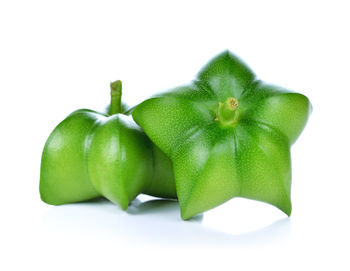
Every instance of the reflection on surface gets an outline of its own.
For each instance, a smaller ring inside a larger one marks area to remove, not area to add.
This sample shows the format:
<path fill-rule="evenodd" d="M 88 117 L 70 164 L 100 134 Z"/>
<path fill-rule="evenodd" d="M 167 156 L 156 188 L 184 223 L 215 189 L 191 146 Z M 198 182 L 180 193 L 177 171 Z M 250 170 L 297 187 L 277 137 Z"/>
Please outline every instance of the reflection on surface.
<path fill-rule="evenodd" d="M 180 212 L 178 203 L 176 200 L 160 199 L 154 199 L 143 201 L 138 200 L 140 199 L 135 199 L 129 207 L 127 211 L 127 213 L 135 215 L 159 214 L 166 215 L 166 217 L 169 213 L 169 218 L 180 215 Z M 196 221 L 198 222 L 202 221 L 203 217 L 203 213 L 188 220 L 192 222 Z"/>
<path fill-rule="evenodd" d="M 94 236 L 98 238 L 107 239 L 112 242 L 125 243 L 126 246 L 175 246 L 197 247 L 228 246 L 236 247 L 283 244 L 288 242 L 290 234 L 290 220 L 273 207 L 251 201 L 231 201 L 202 215 L 197 216 L 188 221 L 182 221 L 180 217 L 178 202 L 171 200 L 156 199 L 147 196 L 143 196 L 133 201 L 126 212 L 122 211 L 119 207 L 103 199 L 99 199 L 83 203 L 52 207 L 43 215 L 44 227 L 51 231 L 74 235 L 86 235 L 90 238 Z"/>

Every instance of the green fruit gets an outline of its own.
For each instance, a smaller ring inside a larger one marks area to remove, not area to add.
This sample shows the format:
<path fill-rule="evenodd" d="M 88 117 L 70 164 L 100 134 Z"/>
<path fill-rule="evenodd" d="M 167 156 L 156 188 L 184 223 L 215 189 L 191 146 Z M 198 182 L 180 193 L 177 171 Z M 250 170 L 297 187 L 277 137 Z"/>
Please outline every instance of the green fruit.
<path fill-rule="evenodd" d="M 56 127 L 49 137 L 45 145 L 42 156 L 40 179 L 40 194 L 43 201 L 50 204 L 56 205 L 87 200 L 102 196 L 119 205 L 122 209 L 126 209 L 130 201 L 134 199 L 139 193 L 146 193 L 150 195 L 171 198 L 176 198 L 176 193 L 171 162 L 166 155 L 155 146 L 129 116 L 121 114 L 121 82 L 117 81 L 111 84 L 111 104 L 108 114 L 101 113 L 86 109 L 77 110 L 71 114 Z"/>
<path fill-rule="evenodd" d="M 224 52 L 213 59 L 203 68 L 193 82 L 158 95 L 141 103 L 133 110 L 132 115 L 136 123 L 140 125 L 149 137 L 173 162 L 177 194 L 181 209 L 182 218 L 186 219 L 215 207 L 235 197 L 241 197 L 263 201 L 274 205 L 290 216 L 291 210 L 291 167 L 290 148 L 302 131 L 311 111 L 311 104 L 306 96 L 259 81 L 252 71 L 239 59 L 229 52 Z"/>

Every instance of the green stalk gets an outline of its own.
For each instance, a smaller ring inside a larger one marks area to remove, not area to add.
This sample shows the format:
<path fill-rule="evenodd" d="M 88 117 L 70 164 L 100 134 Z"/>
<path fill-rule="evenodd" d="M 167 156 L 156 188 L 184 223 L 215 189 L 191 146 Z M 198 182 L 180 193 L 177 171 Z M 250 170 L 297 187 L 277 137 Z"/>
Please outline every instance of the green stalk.
<path fill-rule="evenodd" d="M 122 86 L 122 82 L 119 80 L 115 81 L 110 84 L 111 91 L 110 93 L 111 97 L 111 100 L 109 112 L 110 115 L 121 113 L 122 108 L 121 107 Z"/>
<path fill-rule="evenodd" d="M 235 124 L 238 120 L 239 111 L 238 110 L 238 100 L 235 98 L 229 97 L 224 103 L 220 102 L 218 107 L 217 112 L 216 120 L 220 122 L 223 125 L 227 126 Z"/>

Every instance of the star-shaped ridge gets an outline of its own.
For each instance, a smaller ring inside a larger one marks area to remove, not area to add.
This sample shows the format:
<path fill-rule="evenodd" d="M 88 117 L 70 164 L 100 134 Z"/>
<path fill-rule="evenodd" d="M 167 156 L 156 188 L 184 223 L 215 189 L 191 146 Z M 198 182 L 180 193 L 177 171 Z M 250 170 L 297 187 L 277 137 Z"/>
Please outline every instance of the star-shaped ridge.
<path fill-rule="evenodd" d="M 274 205 L 290 216 L 291 210 L 291 168 L 290 147 L 296 140 L 304 128 L 311 110 L 311 104 L 305 96 L 258 80 L 248 66 L 230 52 L 225 51 L 214 58 L 201 70 L 194 81 L 187 85 L 179 87 L 157 95 L 145 101 L 136 107 L 132 114 L 135 121 L 139 124 L 154 143 L 170 157 L 173 163 L 178 198 L 180 205 L 182 218 L 186 219 L 215 207 L 234 197 L 241 197 L 263 201 Z"/>

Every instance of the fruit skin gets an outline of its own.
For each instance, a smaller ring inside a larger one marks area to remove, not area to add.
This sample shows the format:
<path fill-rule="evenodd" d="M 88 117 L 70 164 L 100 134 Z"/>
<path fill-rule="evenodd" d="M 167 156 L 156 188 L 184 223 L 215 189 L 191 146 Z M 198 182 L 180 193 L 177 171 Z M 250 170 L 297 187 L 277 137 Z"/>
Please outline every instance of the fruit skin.
<path fill-rule="evenodd" d="M 78 110 L 70 115 L 56 127 L 47 140 L 42 155 L 40 177 L 40 194 L 43 201 L 49 204 L 56 205 L 87 200 L 95 198 L 102 195 L 93 187 L 87 170 L 86 159 L 88 147 L 87 140 L 95 123 L 99 119 L 99 115 L 92 111 L 88 110 Z"/>
<path fill-rule="evenodd" d="M 72 113 L 56 127 L 49 137 L 45 145 L 42 156 L 39 190 L 42 200 L 48 204 L 57 205 L 83 201 L 102 196 L 117 204 L 124 210 L 128 207 L 129 202 L 142 192 L 155 196 L 171 198 L 176 198 L 176 193 L 171 161 L 167 156 L 155 146 L 151 142 L 140 128 L 135 123 L 130 116 L 118 113 L 107 114 L 85 109 L 81 109 Z"/>
<path fill-rule="evenodd" d="M 291 165 L 290 148 L 302 131 L 312 110 L 309 100 L 305 96 L 258 80 L 249 67 L 229 51 L 225 51 L 214 58 L 201 70 L 193 82 L 157 95 L 136 106 L 132 113 L 135 122 L 140 125 L 150 139 L 172 160 L 178 197 L 182 218 L 186 219 L 215 207 L 234 197 L 241 197 L 263 201 L 274 205 L 289 216 L 291 212 Z"/>

